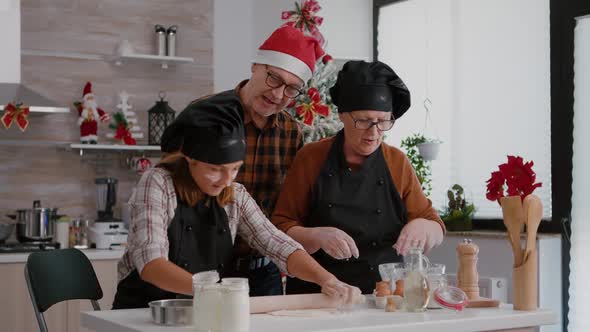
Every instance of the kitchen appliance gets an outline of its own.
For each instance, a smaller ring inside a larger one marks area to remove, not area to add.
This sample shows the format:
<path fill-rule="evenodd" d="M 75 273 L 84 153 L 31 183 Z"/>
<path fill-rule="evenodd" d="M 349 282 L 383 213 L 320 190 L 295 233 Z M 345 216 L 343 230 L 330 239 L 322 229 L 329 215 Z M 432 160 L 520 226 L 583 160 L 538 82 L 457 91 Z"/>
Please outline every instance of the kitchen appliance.
<path fill-rule="evenodd" d="M 14 229 L 15 224 L 14 222 L 6 221 L 0 221 L 0 243 L 4 243 L 11 235 Z"/>
<path fill-rule="evenodd" d="M 50 241 L 53 239 L 55 226 L 55 221 L 58 217 L 57 212 L 57 208 L 42 208 L 39 199 L 33 202 L 33 209 L 18 209 L 15 218 L 17 222 L 17 238 L 19 242 L 39 242 Z"/>
<path fill-rule="evenodd" d="M 98 218 L 89 230 L 89 240 L 99 249 L 107 249 L 126 245 L 128 232 L 126 230 L 122 221 L 114 217 L 113 209 L 116 204 L 117 179 L 109 177 L 104 178 L 97 178 L 95 182 L 97 190 L 97 210 Z"/>

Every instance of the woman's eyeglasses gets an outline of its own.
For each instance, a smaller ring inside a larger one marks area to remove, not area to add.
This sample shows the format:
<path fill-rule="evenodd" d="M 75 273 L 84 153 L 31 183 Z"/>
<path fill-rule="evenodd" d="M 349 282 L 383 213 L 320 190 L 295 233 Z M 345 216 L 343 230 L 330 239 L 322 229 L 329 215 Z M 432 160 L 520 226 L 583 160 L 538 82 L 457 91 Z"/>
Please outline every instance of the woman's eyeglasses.
<path fill-rule="evenodd" d="M 347 113 L 351 118 L 354 122 L 355 128 L 361 130 L 367 130 L 375 126 L 376 126 L 378 130 L 383 131 L 387 131 L 391 129 L 395 123 L 395 119 L 392 118 L 388 120 L 380 120 L 376 121 L 365 119 L 356 119 L 350 114 L 352 113 Z"/>

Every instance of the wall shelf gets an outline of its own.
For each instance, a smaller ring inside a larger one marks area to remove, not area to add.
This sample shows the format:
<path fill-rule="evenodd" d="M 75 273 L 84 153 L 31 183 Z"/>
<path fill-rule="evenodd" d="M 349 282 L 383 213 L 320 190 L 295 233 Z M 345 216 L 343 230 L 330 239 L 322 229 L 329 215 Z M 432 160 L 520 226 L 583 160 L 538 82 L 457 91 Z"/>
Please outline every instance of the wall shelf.
<path fill-rule="evenodd" d="M 81 157 L 83 155 L 85 150 L 89 151 L 106 152 L 147 152 L 149 151 L 160 152 L 160 145 L 133 145 L 111 144 L 87 144 L 73 143 L 69 145 L 69 149 L 79 149 Z"/>
<path fill-rule="evenodd" d="M 135 62 L 151 62 L 160 63 L 163 69 L 167 69 L 169 65 L 177 63 L 190 63 L 194 62 L 194 59 L 189 57 L 165 56 L 152 55 L 148 54 L 134 54 L 122 55 L 118 55 L 114 57 L 114 61 L 116 65 L 122 65 L 126 63 Z"/>

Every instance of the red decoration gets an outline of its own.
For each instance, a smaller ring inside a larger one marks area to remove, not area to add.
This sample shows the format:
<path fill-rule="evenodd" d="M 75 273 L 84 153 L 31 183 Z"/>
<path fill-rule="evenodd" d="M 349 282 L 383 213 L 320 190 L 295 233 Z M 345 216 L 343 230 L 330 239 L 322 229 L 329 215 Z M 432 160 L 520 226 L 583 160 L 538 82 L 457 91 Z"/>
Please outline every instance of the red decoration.
<path fill-rule="evenodd" d="M 294 27 L 304 32 L 307 30 L 322 46 L 325 40 L 318 27 L 322 24 L 323 18 L 315 14 L 322 8 L 316 0 L 306 0 L 301 4 L 295 2 L 296 9 L 291 11 L 283 11 L 281 16 L 282 20 L 289 21 L 284 24 L 286 25 Z"/>
<path fill-rule="evenodd" d="M 322 63 L 325 64 L 329 64 L 327 63 L 333 60 L 333 57 L 331 55 L 327 54 L 322 57 Z"/>
<path fill-rule="evenodd" d="M 136 145 L 136 142 L 134 138 L 133 139 L 129 130 L 124 123 L 119 123 L 118 127 L 117 128 L 116 133 L 114 138 L 122 141 L 124 144 L 129 145 Z"/>
<path fill-rule="evenodd" d="M 490 179 L 486 181 L 487 185 L 487 189 L 486 198 L 492 201 L 499 201 L 500 198 L 506 196 L 513 196 L 520 195 L 522 200 L 528 195 L 532 193 L 535 189 L 542 186 L 542 183 L 535 183 L 536 179 L 536 175 L 532 168 L 535 162 L 531 161 L 525 163 L 522 157 L 516 156 L 508 156 L 508 162 L 498 166 L 498 171 L 492 172 Z M 504 191 L 505 185 L 507 186 L 505 196 Z"/>
<path fill-rule="evenodd" d="M 1 118 L 0 118 L 2 122 L 6 129 L 10 128 L 13 122 L 16 122 L 20 130 L 24 132 L 29 124 L 28 115 L 30 111 L 28 106 L 25 106 L 21 103 L 17 103 L 16 105 L 9 103 L 5 106 L 4 113 Z"/>
<path fill-rule="evenodd" d="M 299 116 L 303 117 L 303 123 L 309 126 L 312 126 L 316 113 L 321 115 L 325 117 L 329 115 L 330 110 L 329 106 L 321 103 L 321 96 L 316 88 L 312 88 L 308 89 L 307 94 L 310 99 L 310 103 L 302 103 L 296 107 L 296 111 Z"/>

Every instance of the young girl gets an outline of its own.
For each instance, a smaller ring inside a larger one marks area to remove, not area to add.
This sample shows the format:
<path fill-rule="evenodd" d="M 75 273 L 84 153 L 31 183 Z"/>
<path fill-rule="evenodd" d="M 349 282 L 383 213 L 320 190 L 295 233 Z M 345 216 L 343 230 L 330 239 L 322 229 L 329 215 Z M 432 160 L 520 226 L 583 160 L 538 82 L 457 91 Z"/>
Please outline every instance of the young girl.
<path fill-rule="evenodd" d="M 175 122 L 184 137 L 180 151 L 168 155 L 154 168 L 145 172 L 138 184 L 132 207 L 132 219 L 130 225 L 127 250 L 118 265 L 118 286 L 113 309 L 146 307 L 150 301 L 192 294 L 192 274 L 203 271 L 218 270 L 222 277 L 231 260 L 234 239 L 237 234 L 278 265 L 282 270 L 293 276 L 319 285 L 324 294 L 341 297 L 344 303 L 353 303 L 360 295 L 360 289 L 341 282 L 309 256 L 301 245 L 272 225 L 243 186 L 233 181 L 243 161 L 245 150 L 244 134 L 241 105 L 233 90 L 190 105 Z"/>

